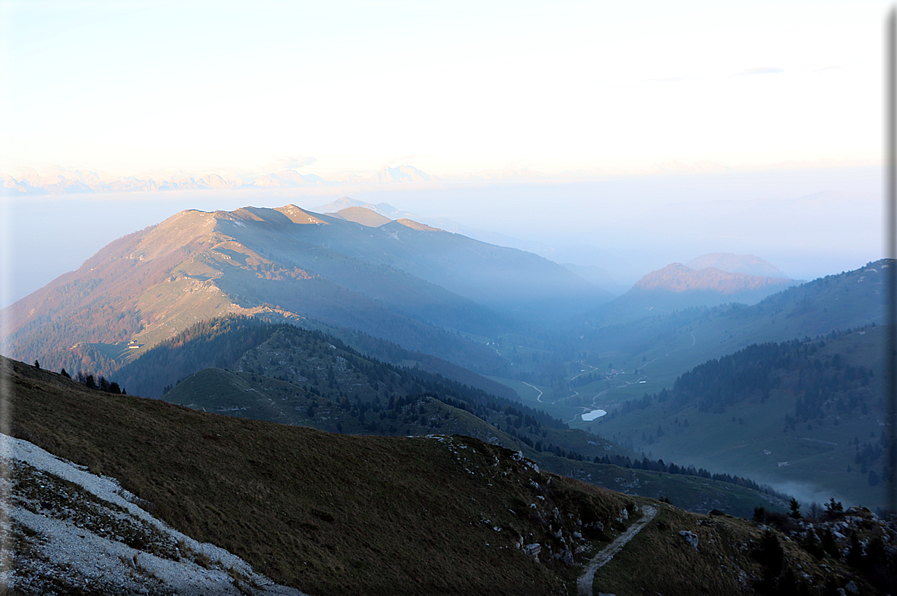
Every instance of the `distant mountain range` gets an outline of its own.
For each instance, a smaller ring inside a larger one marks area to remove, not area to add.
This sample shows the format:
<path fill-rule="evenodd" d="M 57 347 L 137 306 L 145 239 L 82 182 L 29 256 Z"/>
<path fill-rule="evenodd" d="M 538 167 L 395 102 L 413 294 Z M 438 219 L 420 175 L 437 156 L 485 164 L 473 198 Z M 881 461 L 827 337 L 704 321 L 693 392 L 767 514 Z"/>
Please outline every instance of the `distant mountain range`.
<path fill-rule="evenodd" d="M 590 316 L 595 320 L 603 321 L 624 322 L 698 306 L 714 306 L 726 303 L 736 303 L 753 304 L 770 295 L 800 283 L 784 276 L 776 277 L 747 274 L 744 270 L 764 271 L 782 274 L 777 268 L 762 259 L 717 253 L 700 257 L 689 263 L 704 267 L 698 269 L 678 263 L 674 263 L 644 276 L 626 293 L 598 307 Z"/>
<path fill-rule="evenodd" d="M 730 273 L 771 278 L 785 278 L 789 277 L 774 265 L 763 259 L 750 255 L 738 255 L 727 253 L 711 253 L 696 258 L 686 263 L 685 266 L 695 271 L 710 268 L 715 268 Z"/>
<path fill-rule="evenodd" d="M 51 174 L 27 173 L 16 175 L 0 174 L 0 185 L 8 196 L 23 196 L 86 193 L 97 193 L 147 191 L 242 189 L 305 188 L 325 186 L 340 186 L 348 184 L 403 184 L 436 181 L 436 178 L 410 165 L 402 165 L 394 167 L 384 166 L 372 175 L 349 174 L 327 180 L 315 174 L 303 174 L 289 169 L 252 176 L 226 178 L 216 172 L 198 176 L 173 176 L 160 178 L 125 176 L 101 176 L 94 172 L 75 170 L 61 170 Z"/>
<path fill-rule="evenodd" d="M 331 326 L 355 329 L 478 370 L 498 371 L 508 365 L 490 348 L 462 337 L 459 332 L 488 337 L 526 324 L 539 325 L 586 310 L 611 297 L 553 262 L 519 250 L 494 246 L 404 219 L 384 223 L 382 215 L 356 207 L 336 216 L 317 214 L 289 205 L 276 209 L 245 208 L 230 212 L 184 211 L 155 226 L 118 239 L 81 266 L 8 308 L 11 354 L 15 357 L 44 359 L 56 366 L 93 360 L 104 361 L 105 371 L 199 321 L 233 312 L 283 321 L 318 321 Z"/>
<path fill-rule="evenodd" d="M 630 292 L 580 318 L 579 331 L 583 339 L 582 349 L 600 347 L 613 353 L 629 355 L 635 368 L 641 367 L 636 361 L 678 361 L 671 371 L 664 365 L 665 374 L 659 376 L 657 382 L 671 384 L 678 374 L 705 361 L 738 351 L 754 343 L 777 342 L 821 336 L 837 330 L 845 330 L 885 323 L 886 275 L 888 267 L 896 266 L 892 260 L 879 260 L 858 269 L 790 286 L 753 304 L 729 302 L 715 306 L 694 306 L 671 312 L 648 307 Z M 657 294 L 658 299 L 673 295 L 669 290 Z M 645 292 L 649 299 L 654 297 L 651 292 Z M 612 308 L 620 314 L 613 317 Z"/>

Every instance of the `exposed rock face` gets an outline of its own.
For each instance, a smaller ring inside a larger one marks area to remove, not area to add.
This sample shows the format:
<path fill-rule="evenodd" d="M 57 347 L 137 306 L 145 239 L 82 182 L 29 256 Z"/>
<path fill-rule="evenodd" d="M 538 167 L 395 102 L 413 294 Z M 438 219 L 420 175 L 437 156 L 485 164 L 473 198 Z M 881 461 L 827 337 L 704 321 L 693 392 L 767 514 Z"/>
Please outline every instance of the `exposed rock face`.
<path fill-rule="evenodd" d="M 98 476 L 58 458 L 28 442 L 0 435 L 4 451 L 3 465 L 12 472 L 9 478 L 0 478 L 5 494 L 13 494 L 13 498 L 0 504 L 4 517 L 9 520 L 16 547 L 12 553 L 13 569 L 0 575 L 0 584 L 18 594 L 66 593 L 223 595 L 302 596 L 298 590 L 276 584 L 234 554 L 211 544 L 198 542 L 172 529 L 140 507 L 147 504 L 123 489 L 112 479 Z"/>
<path fill-rule="evenodd" d="M 538 557 L 541 551 L 541 544 L 537 543 L 533 543 L 524 546 L 523 548 L 526 553 L 534 557 L 538 562 Z"/>
<path fill-rule="evenodd" d="M 689 531 L 680 531 L 679 533 L 689 545 L 691 545 L 697 552 L 699 540 L 696 534 Z"/>
<path fill-rule="evenodd" d="M 558 555 L 561 561 L 565 566 L 569 568 L 574 565 L 574 557 L 572 552 L 569 549 L 564 551 Z"/>

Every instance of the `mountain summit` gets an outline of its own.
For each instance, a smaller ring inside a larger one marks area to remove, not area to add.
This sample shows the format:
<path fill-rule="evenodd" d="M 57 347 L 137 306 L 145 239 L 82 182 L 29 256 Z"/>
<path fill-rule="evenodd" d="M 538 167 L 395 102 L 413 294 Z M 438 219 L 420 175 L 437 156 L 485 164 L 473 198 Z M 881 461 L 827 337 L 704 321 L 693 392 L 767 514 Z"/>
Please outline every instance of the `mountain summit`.
<path fill-rule="evenodd" d="M 82 266 L 8 308 L 13 357 L 44 360 L 49 366 L 71 366 L 83 362 L 84 354 L 72 360 L 74 352 L 94 350 L 91 360 L 125 360 L 201 321 L 228 314 L 241 314 L 281 321 L 313 320 L 331 326 L 355 329 L 466 366 L 480 366 L 499 357 L 492 350 L 459 337 L 457 331 L 488 337 L 503 329 L 513 329 L 520 318 L 536 324 L 587 309 L 602 300 L 599 291 L 559 265 L 530 253 L 496 246 L 405 220 L 391 221 L 365 209 L 324 216 L 290 205 L 275 209 L 248 207 L 229 212 L 183 211 L 157 225 L 119 239 L 102 249 Z"/>
<path fill-rule="evenodd" d="M 737 296 L 740 300 L 753 302 L 793 284 L 793 281 L 787 278 L 777 278 L 729 272 L 715 267 L 707 267 L 697 270 L 679 263 L 673 263 L 662 269 L 649 273 L 637 282 L 631 291 L 635 292 L 654 291 L 664 291 L 676 293 L 705 291 L 725 296 Z M 756 299 L 749 298 L 753 294 L 758 294 Z"/>
<path fill-rule="evenodd" d="M 698 257 L 685 264 L 689 268 L 699 270 L 712 267 L 730 273 L 738 273 L 756 276 L 776 278 L 785 278 L 789 277 L 773 264 L 761 258 L 750 255 L 737 255 L 729 253 L 710 253 Z"/>
<path fill-rule="evenodd" d="M 759 276 L 727 271 L 714 267 L 707 267 L 697 270 L 680 263 L 673 263 L 641 278 L 628 292 L 597 308 L 591 315 L 592 320 L 623 322 L 697 306 L 713 306 L 734 302 L 752 304 L 798 283 L 788 278 Z M 707 255 L 705 261 L 727 262 L 726 255 Z M 738 262 L 729 259 L 729 263 Z"/>

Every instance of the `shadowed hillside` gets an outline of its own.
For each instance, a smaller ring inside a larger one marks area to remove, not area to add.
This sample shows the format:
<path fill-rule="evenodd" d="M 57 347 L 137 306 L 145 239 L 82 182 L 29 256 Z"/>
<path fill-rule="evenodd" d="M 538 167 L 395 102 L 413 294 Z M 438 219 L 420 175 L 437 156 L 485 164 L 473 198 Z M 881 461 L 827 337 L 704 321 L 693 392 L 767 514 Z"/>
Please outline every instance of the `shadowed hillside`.
<path fill-rule="evenodd" d="M 821 551 L 818 557 L 791 541 L 742 520 L 688 514 L 659 503 L 630 497 L 543 472 L 511 451 L 468 438 L 439 436 L 416 438 L 354 437 L 204 413 L 157 401 L 90 391 L 60 376 L 4 359 L 1 366 L 15 413 L 12 434 L 102 474 L 116 478 L 147 509 L 190 537 L 226 548 L 275 581 L 315 594 L 371 593 L 412 594 L 569 594 L 583 571 L 582 565 L 652 507 L 662 510 L 594 579 L 595 592 L 638 593 L 645 587 L 671 594 L 767 592 L 768 587 L 843 587 L 851 581 L 866 594 L 878 592 L 840 560 Z M 775 544 L 776 559 L 767 560 L 757 544 Z M 632 571 L 652 560 L 650 577 Z M 56 505 L 48 502 L 40 515 L 51 516 Z M 851 566 L 865 565 L 866 558 L 857 556 Z M 880 531 L 874 522 L 864 532 Z M 21 561 L 28 553 L 16 552 Z"/>
<path fill-rule="evenodd" d="M 135 394 L 157 397 L 196 409 L 245 418 L 312 427 L 332 432 L 400 436 L 439 434 L 462 434 L 520 451 L 550 471 L 557 471 L 610 488 L 630 474 L 622 468 L 667 472 L 666 467 L 580 429 L 572 429 L 538 409 L 519 404 L 516 394 L 492 393 L 491 388 L 508 388 L 470 373 L 457 379 L 426 371 L 427 361 L 396 366 L 362 355 L 334 337 L 288 325 L 269 325 L 253 319 L 231 317 L 200 323 L 151 350 L 116 373 L 116 382 Z M 674 467 L 674 473 L 650 477 L 647 472 L 638 472 L 631 493 L 650 497 L 675 496 L 677 506 L 702 513 L 718 508 L 737 515 L 748 515 L 756 506 L 784 510 L 786 499 L 745 478 L 726 478 L 724 482 L 694 482 L 704 471 Z"/>
<path fill-rule="evenodd" d="M 609 408 L 610 413 L 597 424 L 596 431 L 635 449 L 652 452 L 657 458 L 742 474 L 801 493 L 801 497 L 822 502 L 833 496 L 853 504 L 881 507 L 887 506 L 888 463 L 886 453 L 888 438 L 886 430 L 887 408 L 881 386 L 885 325 L 834 333 L 816 340 L 755 344 L 728 356 L 713 359 L 682 374 L 669 388 Z"/>

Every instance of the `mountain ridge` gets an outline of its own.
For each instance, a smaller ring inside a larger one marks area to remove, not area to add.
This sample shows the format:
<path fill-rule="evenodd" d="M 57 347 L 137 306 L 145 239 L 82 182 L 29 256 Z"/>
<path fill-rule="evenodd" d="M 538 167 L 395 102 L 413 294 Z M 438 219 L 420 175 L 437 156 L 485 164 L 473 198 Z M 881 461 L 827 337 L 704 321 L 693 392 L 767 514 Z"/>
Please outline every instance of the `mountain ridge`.
<path fill-rule="evenodd" d="M 728 271 L 712 266 L 695 269 L 679 263 L 674 263 L 645 275 L 631 289 L 638 292 L 661 291 L 680 293 L 691 291 L 706 291 L 713 292 L 726 296 L 732 295 L 738 297 L 755 293 L 760 296 L 763 292 L 773 293 L 795 283 L 788 278 L 775 278 Z"/>
<path fill-rule="evenodd" d="M 680 263 L 672 263 L 658 270 L 646 274 L 625 293 L 594 309 L 589 316 L 596 320 L 606 322 L 629 322 L 663 313 L 669 313 L 695 307 L 711 307 L 729 303 L 739 303 L 754 304 L 767 297 L 799 283 L 789 278 L 776 278 L 729 272 L 712 266 L 697 270 Z"/>
<path fill-rule="evenodd" d="M 63 352 L 78 344 L 102 344 L 107 357 L 129 359 L 199 320 L 230 314 L 276 314 L 285 319 L 314 319 L 333 326 L 354 328 L 467 367 L 489 366 L 498 371 L 506 366 L 492 350 L 458 335 L 458 331 L 485 338 L 514 326 L 516 317 L 546 326 L 553 316 L 568 316 L 568 310 L 545 310 L 556 302 L 583 311 L 601 292 L 558 265 L 528 252 L 494 246 L 401 218 L 374 228 L 333 216 L 312 213 L 290 204 L 276 209 L 249 207 L 229 211 L 185 210 L 156 225 L 124 237 L 104 247 L 79 268 L 7 308 L 12 357 L 46 359 L 49 364 L 60 365 Z"/>
<path fill-rule="evenodd" d="M 738 255 L 730 253 L 709 253 L 695 258 L 685 264 L 692 269 L 699 270 L 709 267 L 714 267 L 718 269 L 732 273 L 740 273 L 762 277 L 789 278 L 779 268 L 764 259 L 751 255 Z"/>
<path fill-rule="evenodd" d="M 399 309 L 444 315 L 454 310 L 456 321 L 481 319 L 484 323 L 501 319 L 470 301 L 397 270 L 364 263 L 293 236 L 286 238 L 295 258 L 282 260 L 267 251 L 271 233 L 324 225 L 358 225 L 325 216 L 317 217 L 295 207 L 278 210 L 245 208 L 229 212 L 184 211 L 155 226 L 118 239 L 87 260 L 84 265 L 10 307 L 9 334 L 20 337 L 43 333 L 42 345 L 62 349 L 83 342 L 155 344 L 197 320 L 230 313 L 282 312 L 285 316 L 306 316 L 310 309 L 325 321 L 330 320 L 399 339 L 390 329 L 406 330 L 423 338 L 434 333 L 426 323 L 412 320 Z M 307 268 L 321 261 L 338 281 L 330 281 Z M 295 312 L 274 306 L 275 300 L 289 300 Z M 392 300 L 391 310 L 379 301 Z M 280 287 L 286 284 L 292 293 L 287 295 Z M 371 297 L 357 290 L 375 292 Z M 445 340 L 464 343 L 460 338 Z M 472 354 L 479 350 L 471 344 Z"/>
<path fill-rule="evenodd" d="M 29 196 L 94 193 L 154 191 L 213 190 L 241 190 L 283 188 L 300 188 L 338 186 L 348 184 L 398 185 L 413 183 L 432 182 L 440 180 L 410 165 L 384 166 L 372 174 L 346 174 L 327 179 L 314 174 L 303 174 L 291 169 L 225 178 L 217 172 L 191 176 L 173 175 L 159 178 L 127 176 L 100 176 L 96 173 L 66 170 L 56 173 L 42 174 L 30 172 L 14 176 L 8 173 L 0 174 L 0 183 L 7 194 L 14 196 Z"/>

